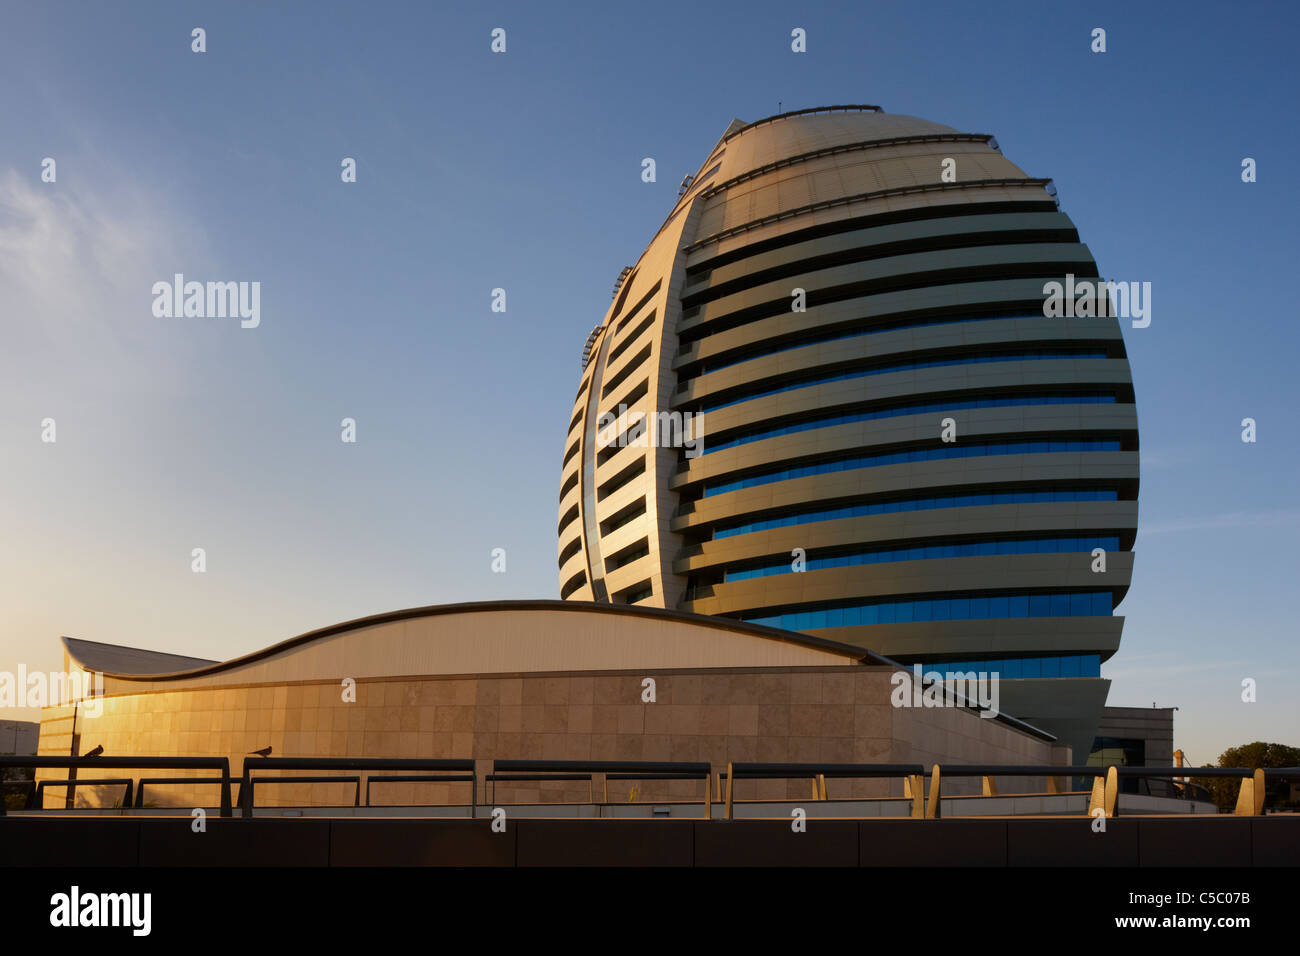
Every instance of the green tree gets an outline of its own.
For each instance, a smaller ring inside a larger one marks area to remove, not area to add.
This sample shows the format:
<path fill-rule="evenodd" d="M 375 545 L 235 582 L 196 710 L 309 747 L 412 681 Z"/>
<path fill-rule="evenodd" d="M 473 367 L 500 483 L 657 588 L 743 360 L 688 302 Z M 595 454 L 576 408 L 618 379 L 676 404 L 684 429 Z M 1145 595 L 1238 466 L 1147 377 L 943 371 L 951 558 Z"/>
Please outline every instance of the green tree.
<path fill-rule="evenodd" d="M 1257 741 L 1227 750 L 1219 756 L 1217 766 L 1223 768 L 1269 769 L 1300 766 L 1300 748 Z M 1235 808 L 1241 782 L 1238 778 L 1198 777 L 1193 776 L 1191 782 L 1207 789 L 1211 794 L 1220 812 L 1231 812 Z M 1295 805 L 1290 799 L 1290 781 L 1270 781 L 1266 785 L 1265 806 L 1268 810 Z"/>
<path fill-rule="evenodd" d="M 8 810 L 19 810 L 25 808 L 27 796 L 24 789 L 12 786 L 4 788 L 3 783 L 25 783 L 34 779 L 34 769 L 28 768 L 7 768 L 0 772 L 0 790 L 3 794 L 5 805 Z"/>

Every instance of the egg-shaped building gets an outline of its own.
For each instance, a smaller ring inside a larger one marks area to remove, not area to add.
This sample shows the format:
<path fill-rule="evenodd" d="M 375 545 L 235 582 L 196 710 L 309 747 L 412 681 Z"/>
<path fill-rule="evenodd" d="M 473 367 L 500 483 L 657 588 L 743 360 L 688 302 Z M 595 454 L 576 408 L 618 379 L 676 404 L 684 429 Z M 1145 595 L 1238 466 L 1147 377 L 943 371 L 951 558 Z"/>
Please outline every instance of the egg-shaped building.
<path fill-rule="evenodd" d="M 1138 431 L 1130 369 L 1117 318 L 1046 316 L 1044 284 L 1098 277 L 1097 266 L 1047 180 L 1029 177 L 1001 154 L 994 139 L 865 105 L 801 111 L 729 126 L 636 264 L 619 276 L 612 305 L 583 348 L 583 370 L 564 446 L 558 529 L 561 598 L 673 608 L 775 626 L 870 649 L 901 662 L 999 673 L 1003 711 L 1055 733 L 1085 759 L 1108 688 L 1099 666 L 1118 649 L 1123 619 L 1113 613 L 1129 587 L 1137 519 Z"/>

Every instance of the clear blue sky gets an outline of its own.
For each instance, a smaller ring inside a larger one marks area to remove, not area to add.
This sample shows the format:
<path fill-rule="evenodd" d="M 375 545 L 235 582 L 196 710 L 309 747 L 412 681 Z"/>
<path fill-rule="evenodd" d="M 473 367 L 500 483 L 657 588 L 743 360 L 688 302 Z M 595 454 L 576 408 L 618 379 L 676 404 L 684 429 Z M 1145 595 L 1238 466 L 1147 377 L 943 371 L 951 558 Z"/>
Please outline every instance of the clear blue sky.
<path fill-rule="evenodd" d="M 1176 741 L 1199 764 L 1231 745 L 1262 738 L 1300 746 L 1296 620 L 1297 318 L 1292 296 L 1297 248 L 1295 4 L 789 3 L 723 4 L 9 3 L 0 30 L 0 670 L 58 667 L 60 634 L 222 659 L 343 619 L 395 608 L 461 600 L 557 596 L 555 523 L 560 459 L 585 336 L 602 315 L 619 268 L 634 262 L 670 207 L 681 175 L 694 171 L 730 121 L 830 103 L 866 103 L 997 137 L 1006 155 L 1033 176 L 1050 176 L 1106 277 L 1153 282 L 1152 326 L 1128 331 L 1143 448 L 1140 530 L 1122 650 L 1106 667 L 1112 704 L 1178 706 Z M 260 329 L 220 319 L 154 319 L 150 286 L 174 274 L 262 282 Z M 358 420 L 358 444 L 338 440 L 342 417 Z M 1239 702 L 1242 678 L 1259 681 L 1259 703 Z M 342 157 L 359 161 L 358 183 L 340 183 Z M 191 548 L 207 549 L 208 573 L 190 573 Z M 1240 420 L 1257 418 L 1259 442 L 1242 444 Z M 1106 28 L 1108 53 L 1090 53 L 1090 30 Z M 488 51 L 492 28 L 507 30 L 507 54 Z M 507 314 L 489 311 L 492 288 L 507 289 Z M 790 52 L 792 28 L 807 29 L 808 53 Z M 1240 161 L 1256 158 L 1259 182 L 1241 183 Z M 57 420 L 57 444 L 39 442 L 43 418 Z M 207 29 L 207 53 L 190 52 L 192 28 Z M 57 183 L 40 182 L 42 158 L 57 160 Z M 640 181 L 645 156 L 657 159 L 658 183 Z M 494 547 L 507 549 L 507 574 L 491 573 Z"/>

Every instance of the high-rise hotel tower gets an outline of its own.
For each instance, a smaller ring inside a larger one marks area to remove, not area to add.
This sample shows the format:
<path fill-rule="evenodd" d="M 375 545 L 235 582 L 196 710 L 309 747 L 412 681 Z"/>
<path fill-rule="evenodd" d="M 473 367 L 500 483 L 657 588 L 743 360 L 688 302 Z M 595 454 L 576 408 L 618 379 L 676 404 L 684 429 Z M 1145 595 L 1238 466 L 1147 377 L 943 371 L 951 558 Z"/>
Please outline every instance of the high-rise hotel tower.
<path fill-rule="evenodd" d="M 1051 181 L 1030 177 L 1002 155 L 994 139 L 863 105 L 799 111 L 728 127 L 637 262 L 620 276 L 610 308 L 583 348 L 581 380 L 564 444 L 558 525 L 560 594 L 565 599 L 651 605 L 742 619 L 858 645 L 904 662 L 1000 674 L 1002 711 L 1055 733 L 1084 761 L 1108 687 L 1099 666 L 1118 649 L 1123 618 L 1113 614 L 1130 584 L 1139 477 L 1137 415 L 1120 323 L 1114 317 L 1045 317 L 1044 283 L 1099 276 L 1092 255 L 1056 202 Z"/>

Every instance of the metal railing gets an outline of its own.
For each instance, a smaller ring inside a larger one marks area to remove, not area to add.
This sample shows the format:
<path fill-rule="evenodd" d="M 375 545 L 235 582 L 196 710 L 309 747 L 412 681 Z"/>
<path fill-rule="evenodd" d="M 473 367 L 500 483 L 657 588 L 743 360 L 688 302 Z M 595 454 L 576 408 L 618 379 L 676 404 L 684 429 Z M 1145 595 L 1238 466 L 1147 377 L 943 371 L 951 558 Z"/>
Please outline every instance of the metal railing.
<path fill-rule="evenodd" d="M 704 798 L 703 803 L 705 819 L 712 818 L 712 803 L 710 787 L 712 766 L 709 762 L 599 761 L 575 761 L 499 759 L 493 761 L 492 771 L 484 776 L 485 784 L 493 787 L 488 803 L 495 801 L 495 783 L 509 781 L 586 780 L 589 784 L 589 793 L 594 804 L 594 775 L 602 775 L 602 803 L 608 803 L 608 781 L 704 780 Z"/>
<path fill-rule="evenodd" d="M 1266 771 L 1262 769 L 1238 768 L 1191 768 L 1111 767 L 1109 772 L 1116 774 L 1115 790 L 1118 791 L 1118 777 L 1145 778 L 1163 778 L 1178 779 L 1196 777 L 1215 778 L 1242 778 L 1242 783 L 1233 813 L 1237 815 L 1255 816 L 1263 813 L 1265 795 Z M 1111 793 L 1111 783 L 1108 775 L 1106 787 L 1107 816 L 1113 816 L 1118 809 L 1117 804 Z M 1285 775 L 1287 768 L 1282 768 Z"/>
<path fill-rule="evenodd" d="M 301 784 L 346 783 L 354 785 L 354 807 L 360 807 L 361 775 L 292 775 L 290 776 L 272 776 L 260 778 L 261 784 Z M 242 816 L 251 816 L 255 805 L 255 781 L 251 776 L 247 776 L 241 782 L 239 802 Z"/>
<path fill-rule="evenodd" d="M 1057 782 L 1059 778 L 1078 776 L 1107 777 L 1108 768 L 1096 766 L 990 765 L 943 765 L 935 764 L 932 769 L 930 786 L 924 814 L 927 819 L 939 819 L 942 811 L 942 777 L 980 777 L 982 782 L 982 796 L 999 796 L 995 778 L 999 776 L 1042 777 L 1047 778 L 1048 794 L 1057 795 L 1062 792 Z M 1095 781 L 1088 811 L 1090 815 L 1099 797 L 1099 793 Z M 1113 808 L 1107 815 L 1114 816 Z M 1104 801 L 1104 790 L 1100 795 Z"/>
<path fill-rule="evenodd" d="M 70 771 L 85 769 L 216 770 L 221 771 L 221 791 L 220 816 L 227 817 L 232 815 L 230 766 L 228 758 L 211 756 L 207 757 L 155 756 L 121 757 L 101 755 L 92 756 L 0 755 L 0 777 L 5 769 L 66 769 Z M 79 780 L 70 775 L 67 781 L 85 785 L 95 783 L 94 778 Z M 6 813 L 3 799 L 0 799 L 0 817 Z"/>
<path fill-rule="evenodd" d="M 201 778 L 183 777 L 160 777 L 158 778 L 142 778 L 137 781 L 134 804 L 134 808 L 141 809 L 145 807 L 145 801 L 144 797 L 146 785 L 153 787 L 179 784 L 196 785 L 220 785 L 229 781 L 228 777 L 205 777 Z"/>
<path fill-rule="evenodd" d="M 255 779 L 253 775 L 255 770 L 352 770 L 360 771 L 387 770 L 426 771 L 419 779 L 429 782 L 453 783 L 466 782 L 471 784 L 469 807 L 472 815 L 476 786 L 475 763 L 473 759 L 354 757 L 257 757 L 246 757 L 243 762 L 240 793 L 241 817 L 248 818 L 253 817 Z M 360 782 L 357 776 L 330 776 L 321 778 L 264 777 L 261 782 L 356 782 L 358 798 L 355 806 L 359 806 Z M 367 807 L 369 803 L 369 775 L 367 781 Z M 393 779 L 380 776 L 376 780 Z"/>
<path fill-rule="evenodd" d="M 29 792 L 26 810 L 44 806 L 44 797 L 46 788 L 67 788 L 68 798 L 75 802 L 75 793 L 78 786 L 85 788 L 95 786 L 124 786 L 125 791 L 121 807 L 129 807 L 133 805 L 133 792 L 135 784 L 133 778 L 93 778 L 84 780 L 72 779 L 50 779 L 35 781 L 35 787 Z"/>
<path fill-rule="evenodd" d="M 916 816 L 920 791 L 918 784 L 924 773 L 922 764 L 837 764 L 805 763 L 728 763 L 727 770 L 719 774 L 719 787 L 725 778 L 726 784 L 723 819 L 734 820 L 734 804 L 733 782 L 739 779 L 765 780 L 780 779 L 810 779 L 813 783 L 813 800 L 827 800 L 826 778 L 904 778 L 906 788 L 913 791 L 913 816 Z"/>
<path fill-rule="evenodd" d="M 0 755 L 0 777 L 6 769 L 65 769 L 69 777 L 4 781 L 0 789 L 27 791 L 26 810 L 42 809 L 46 788 L 65 787 L 74 795 L 77 787 L 118 786 L 126 788 L 122 808 L 143 809 L 146 787 L 186 785 L 221 787 L 221 817 L 232 817 L 231 784 L 239 783 L 240 817 L 253 817 L 257 784 L 348 783 L 354 787 L 354 807 L 361 807 L 361 776 L 365 776 L 365 806 L 370 808 L 372 788 L 375 783 L 469 783 L 470 796 L 464 805 L 470 818 L 477 816 L 479 776 L 474 759 L 353 757 L 246 757 L 239 777 L 231 777 L 227 757 L 6 756 Z M 1185 787 L 1191 778 L 1239 778 L 1242 782 L 1233 814 L 1253 817 L 1264 813 L 1265 783 L 1300 779 L 1300 768 L 1143 767 L 967 764 L 932 765 L 928 789 L 922 764 L 730 763 L 716 774 L 717 800 L 723 804 L 722 820 L 734 820 L 736 804 L 768 801 L 740 801 L 734 790 L 736 780 L 810 780 L 813 801 L 828 801 L 828 779 L 902 778 L 913 819 L 937 819 L 941 817 L 944 777 L 982 779 L 981 797 L 1026 796 L 1018 793 L 999 794 L 996 777 L 1045 778 L 1047 796 L 1068 793 L 1057 782 L 1063 778 L 1092 777 L 1087 814 L 1118 815 L 1119 778 L 1166 779 Z M 712 763 L 673 761 L 577 761 L 497 759 L 482 776 L 484 801 L 495 802 L 497 782 L 587 782 L 589 803 L 596 804 L 595 787 L 599 777 L 602 804 L 609 803 L 609 781 L 704 781 L 703 813 L 711 820 L 715 778 Z M 221 775 L 196 777 L 76 777 L 77 770 L 218 770 Z M 356 771 L 350 774 L 268 775 L 264 771 Z M 5 815 L 4 801 L 0 799 L 0 816 Z"/>

